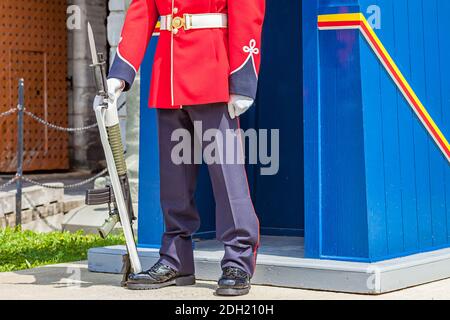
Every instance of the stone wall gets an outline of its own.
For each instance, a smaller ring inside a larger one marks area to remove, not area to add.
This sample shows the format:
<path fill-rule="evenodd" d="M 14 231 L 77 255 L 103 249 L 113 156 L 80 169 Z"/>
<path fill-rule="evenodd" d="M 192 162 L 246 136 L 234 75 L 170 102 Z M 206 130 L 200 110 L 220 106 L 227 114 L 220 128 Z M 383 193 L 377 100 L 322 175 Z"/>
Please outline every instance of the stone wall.
<path fill-rule="evenodd" d="M 86 27 L 89 20 L 96 36 L 97 48 L 100 52 L 108 53 L 108 49 L 107 38 L 106 34 L 107 4 L 105 0 L 67 0 L 68 6 L 75 5 L 81 9 L 81 29 L 68 30 L 68 63 L 69 93 L 69 126 L 74 127 L 79 127 L 95 123 L 95 116 L 91 106 L 96 93 L 93 75 L 90 67 L 91 59 Z M 72 169 L 79 169 L 98 170 L 104 163 L 102 164 L 104 157 L 100 147 L 100 140 L 97 130 L 90 130 L 82 133 L 70 134 L 70 156 Z"/>
<path fill-rule="evenodd" d="M 64 190 L 60 189 L 50 189 L 39 186 L 32 186 L 23 188 L 23 193 L 21 216 L 21 223 L 23 227 L 36 221 L 43 221 L 47 218 L 68 213 L 72 209 L 79 207 L 84 203 L 84 197 L 64 197 Z M 16 190 L 6 192 L 0 192 L 0 230 L 9 227 L 14 227 L 17 225 L 16 208 Z M 63 183 L 52 183 L 51 185 L 55 187 L 62 187 Z"/>

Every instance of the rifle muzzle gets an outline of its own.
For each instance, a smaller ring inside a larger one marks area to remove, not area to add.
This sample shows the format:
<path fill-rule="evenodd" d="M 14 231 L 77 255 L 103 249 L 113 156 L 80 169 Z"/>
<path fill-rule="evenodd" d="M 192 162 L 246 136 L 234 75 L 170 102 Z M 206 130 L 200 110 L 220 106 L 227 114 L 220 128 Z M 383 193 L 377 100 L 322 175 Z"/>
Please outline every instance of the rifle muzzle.
<path fill-rule="evenodd" d="M 103 239 L 106 239 L 111 232 L 112 232 L 114 228 L 120 221 L 120 217 L 118 214 L 114 214 L 114 215 L 109 216 L 109 218 L 105 220 L 104 224 L 99 228 L 98 227 L 98 231 L 100 235 Z"/>

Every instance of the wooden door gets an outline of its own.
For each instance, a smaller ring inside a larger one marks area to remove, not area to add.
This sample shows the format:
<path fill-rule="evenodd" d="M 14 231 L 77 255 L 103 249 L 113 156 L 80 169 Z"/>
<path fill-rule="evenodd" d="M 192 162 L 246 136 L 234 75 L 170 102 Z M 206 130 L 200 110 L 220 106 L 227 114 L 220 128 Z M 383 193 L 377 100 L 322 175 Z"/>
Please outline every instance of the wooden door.
<path fill-rule="evenodd" d="M 25 79 L 25 108 L 47 121 L 63 126 L 67 126 L 68 109 L 67 98 L 67 53 L 66 0 L 1 0 L 0 5 L 0 113 L 17 105 L 17 84 L 20 77 Z M 69 168 L 68 149 L 68 134 L 50 129 L 26 116 L 24 128 L 24 167 L 26 171 L 65 169 Z M 16 172 L 16 154 L 17 132 L 16 115 L 0 118 L 0 172 Z"/>

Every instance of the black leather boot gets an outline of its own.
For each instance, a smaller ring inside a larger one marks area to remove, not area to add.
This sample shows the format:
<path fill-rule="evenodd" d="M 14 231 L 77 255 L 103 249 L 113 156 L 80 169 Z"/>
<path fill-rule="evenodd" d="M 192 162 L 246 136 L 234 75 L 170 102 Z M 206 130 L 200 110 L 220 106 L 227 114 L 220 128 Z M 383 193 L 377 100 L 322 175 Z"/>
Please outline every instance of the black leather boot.
<path fill-rule="evenodd" d="M 194 275 L 181 275 L 175 270 L 159 262 L 147 271 L 136 274 L 131 274 L 129 275 L 126 287 L 131 290 L 148 290 L 157 289 L 170 286 L 185 286 L 194 285 L 196 281 Z"/>
<path fill-rule="evenodd" d="M 249 293 L 251 287 L 250 280 L 251 276 L 244 271 L 238 268 L 234 267 L 225 267 L 223 270 L 223 274 L 218 283 L 219 286 L 215 293 L 220 296 L 240 296 L 245 295 Z"/>

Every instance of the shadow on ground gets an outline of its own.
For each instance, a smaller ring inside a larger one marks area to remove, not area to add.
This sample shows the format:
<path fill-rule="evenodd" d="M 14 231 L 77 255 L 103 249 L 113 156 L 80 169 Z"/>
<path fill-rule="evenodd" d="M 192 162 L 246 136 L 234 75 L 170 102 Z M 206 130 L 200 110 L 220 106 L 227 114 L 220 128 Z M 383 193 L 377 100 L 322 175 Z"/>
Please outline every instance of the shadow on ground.
<path fill-rule="evenodd" d="M 59 265 L 47 266 L 35 269 L 18 271 L 9 273 L 10 277 L 6 277 L 3 279 L 0 275 L 0 285 L 6 284 L 11 285 L 28 286 L 33 285 L 49 287 L 57 289 L 80 288 L 100 287 L 104 286 L 121 288 L 122 275 L 113 274 L 95 273 L 88 271 L 85 261 L 79 263 L 63 264 Z M 197 282 L 198 283 L 191 288 L 208 289 L 214 292 L 217 286 L 213 283 Z"/>

